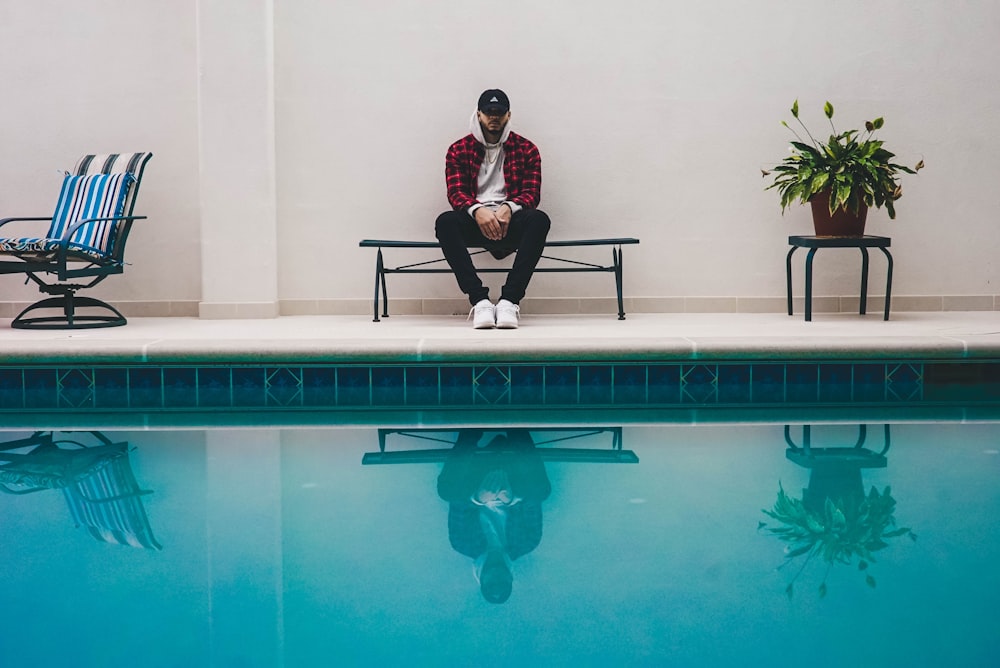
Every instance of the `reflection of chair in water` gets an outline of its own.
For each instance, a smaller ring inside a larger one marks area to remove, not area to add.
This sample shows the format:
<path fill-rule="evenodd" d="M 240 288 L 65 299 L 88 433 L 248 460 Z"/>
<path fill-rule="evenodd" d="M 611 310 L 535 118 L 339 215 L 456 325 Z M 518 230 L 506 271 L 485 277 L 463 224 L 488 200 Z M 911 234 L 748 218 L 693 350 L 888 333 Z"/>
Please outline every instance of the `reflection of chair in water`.
<path fill-rule="evenodd" d="M 622 427 L 531 427 L 525 428 L 530 435 L 542 461 L 613 463 L 638 463 L 638 458 L 632 450 L 622 450 Z M 445 461 L 452 447 L 457 443 L 457 429 L 441 428 L 392 429 L 383 427 L 378 430 L 379 452 L 366 453 L 361 462 L 365 465 L 407 463 L 437 463 Z M 389 436 L 398 436 L 415 441 L 423 441 L 442 444 L 448 447 L 428 449 L 387 451 L 387 442 Z M 611 449 L 561 447 L 556 445 L 567 442 L 576 442 L 589 437 L 599 437 L 606 434 L 611 436 Z M 505 428 L 476 427 L 480 432 L 507 432 Z"/>
<path fill-rule="evenodd" d="M 30 437 L 0 444 L 0 491 L 11 494 L 26 494 L 51 489 L 61 489 L 77 526 L 85 526 L 93 538 L 105 542 L 160 550 L 161 546 L 154 537 L 140 497 L 151 492 L 139 488 L 128 460 L 128 443 L 113 442 L 100 432 L 77 432 L 70 438 L 57 439 L 52 432 L 37 432 Z M 90 434 L 98 443 L 88 446 L 75 439 L 82 438 L 82 434 Z"/>

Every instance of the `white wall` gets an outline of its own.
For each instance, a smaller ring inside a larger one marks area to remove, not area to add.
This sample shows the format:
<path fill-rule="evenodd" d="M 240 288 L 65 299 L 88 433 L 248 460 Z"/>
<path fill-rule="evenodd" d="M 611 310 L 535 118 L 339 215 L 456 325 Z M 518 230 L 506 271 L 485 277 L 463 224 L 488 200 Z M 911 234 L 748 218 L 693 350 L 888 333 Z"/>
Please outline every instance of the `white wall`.
<path fill-rule="evenodd" d="M 544 172 L 542 206 L 553 219 L 552 237 L 639 236 L 643 244 L 626 250 L 626 292 L 647 308 L 733 309 L 736 297 L 777 311 L 783 309 L 785 236 L 811 231 L 807 212 L 798 206 L 781 217 L 775 192 L 765 192 L 759 170 L 783 157 L 790 136 L 779 124 L 796 97 L 811 128 L 823 133 L 822 103 L 833 101 L 839 130 L 881 115 L 887 119 L 882 137 L 904 163 L 927 162 L 919 176 L 906 178 L 895 222 L 880 210 L 869 215 L 869 233 L 893 236 L 894 296 L 984 296 L 975 306 L 993 308 L 999 277 L 993 200 L 1000 169 L 1000 140 L 992 125 L 1000 102 L 1000 7 L 997 3 L 887 0 L 726 0 L 698 4 L 664 0 L 584 1 L 380 0 L 274 0 L 274 71 L 278 294 L 284 312 L 368 312 L 374 251 L 356 248 L 361 238 L 432 239 L 434 217 L 445 208 L 443 161 L 446 146 L 464 133 L 477 95 L 495 85 L 510 93 L 514 126 L 541 147 Z M 199 265 L 198 158 L 196 17 L 213 1 L 100 0 L 83 7 L 52 1 L 6 0 L 0 6 L 0 35 L 9 57 L 0 60 L 6 92 L 0 115 L 4 144 L 2 216 L 52 206 L 55 172 L 84 151 L 147 149 L 155 153 L 138 207 L 152 218 L 132 239 L 126 279 L 109 279 L 104 294 L 120 301 L 187 301 L 203 299 Z M 858 262 L 846 251 L 826 251 L 817 257 L 816 295 L 856 294 Z M 609 278 L 539 275 L 528 292 L 534 298 L 610 296 Z M 462 299 L 450 276 L 391 282 L 392 297 Z M 68 66 L 115 61 L 123 75 L 117 84 Z M 15 277 L 3 278 L 0 301 L 31 294 Z M 872 256 L 872 292 L 882 292 L 882 258 Z M 128 94 L 112 112 L 104 102 L 118 86 Z M 250 271 L 234 244 L 231 271 Z M 135 37 L 126 49 L 110 42 L 123 34 Z"/>
<path fill-rule="evenodd" d="M 996 233 L 989 205 L 998 171 L 996 134 L 989 131 L 1000 94 L 997 44 L 1000 10 L 996 5 L 875 1 L 686 3 L 640 0 L 613 3 L 510 0 L 494 22 L 495 2 L 381 2 L 376 13 L 357 0 L 334 3 L 282 3 L 278 21 L 279 208 L 283 239 L 317 238 L 321 243 L 283 245 L 283 267 L 283 296 L 356 298 L 369 290 L 371 252 L 344 253 L 328 265 L 323 241 L 348 249 L 360 238 L 431 238 L 434 215 L 445 207 L 442 158 L 447 144 L 463 133 L 477 94 L 486 87 L 501 86 L 510 94 L 515 125 L 541 147 L 544 168 L 543 205 L 554 219 L 552 237 L 635 235 L 644 243 L 628 251 L 627 290 L 641 296 L 782 296 L 785 235 L 810 232 L 807 213 L 797 208 L 781 217 L 774 192 L 763 193 L 759 169 L 783 156 L 790 136 L 779 124 L 796 97 L 814 128 L 823 131 L 822 103 L 831 99 L 841 128 L 883 114 L 888 122 L 882 136 L 906 163 L 925 158 L 929 168 L 905 182 L 896 222 L 880 211 L 870 215 L 870 233 L 894 236 L 897 295 L 996 294 Z M 852 294 L 856 289 L 856 262 L 817 258 L 817 294 Z M 593 295 L 596 279 L 537 277 L 529 296 Z M 428 296 L 429 281 L 395 281 L 393 295 Z M 454 295 L 450 278 L 441 277 L 432 294 Z M 873 287 L 880 284 L 874 260 Z"/>
<path fill-rule="evenodd" d="M 198 197 L 197 69 L 194 1 L 98 0 L 82 3 L 51 0 L 1 0 L 0 5 L 0 81 L 3 85 L 0 113 L 0 145 L 4 154 L 0 169 L 0 217 L 52 215 L 62 177 L 57 171 L 71 169 L 79 156 L 90 153 L 153 151 L 137 203 L 136 214 L 150 217 L 137 223 L 128 243 L 126 276 L 111 278 L 95 290 L 97 295 L 117 301 L 156 301 L 162 311 L 171 307 L 170 301 L 198 300 L 201 287 Z M 0 302 L 36 300 L 39 292 L 32 286 L 23 286 L 21 275 L 0 277 Z"/>

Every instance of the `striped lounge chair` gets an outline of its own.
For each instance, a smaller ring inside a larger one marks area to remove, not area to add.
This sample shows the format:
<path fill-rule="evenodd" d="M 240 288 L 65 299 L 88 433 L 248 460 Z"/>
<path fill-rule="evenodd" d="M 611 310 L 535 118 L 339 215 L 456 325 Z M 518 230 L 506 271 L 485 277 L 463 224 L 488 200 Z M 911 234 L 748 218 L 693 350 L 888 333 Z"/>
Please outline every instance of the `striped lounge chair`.
<path fill-rule="evenodd" d="M 103 542 L 157 550 L 162 549 L 153 533 L 140 497 L 152 492 L 139 488 L 128 459 L 129 448 L 126 442 L 113 442 L 100 432 L 71 433 L 64 438 L 56 438 L 52 432 L 37 432 L 30 437 L 0 444 L 0 493 L 25 494 L 51 489 L 61 489 L 77 527 L 83 527 L 96 539 Z M 93 442 L 89 446 L 82 444 L 84 439 Z"/>
<path fill-rule="evenodd" d="M 132 215 L 144 167 L 153 154 L 149 153 L 85 155 L 64 178 L 55 211 L 51 217 L 0 218 L 0 274 L 24 274 L 37 285 L 42 293 L 52 295 L 27 307 L 12 322 L 12 327 L 28 329 L 70 329 L 121 326 L 127 322 L 124 316 L 108 303 L 94 298 L 77 296 L 75 292 L 94 286 L 108 276 L 123 273 L 125 245 L 133 222 L 146 217 Z M 50 224 L 44 236 L 10 237 L 4 235 L 19 226 L 4 227 L 16 222 L 38 224 L 44 222 Z M 40 309 L 56 315 L 38 315 Z"/>

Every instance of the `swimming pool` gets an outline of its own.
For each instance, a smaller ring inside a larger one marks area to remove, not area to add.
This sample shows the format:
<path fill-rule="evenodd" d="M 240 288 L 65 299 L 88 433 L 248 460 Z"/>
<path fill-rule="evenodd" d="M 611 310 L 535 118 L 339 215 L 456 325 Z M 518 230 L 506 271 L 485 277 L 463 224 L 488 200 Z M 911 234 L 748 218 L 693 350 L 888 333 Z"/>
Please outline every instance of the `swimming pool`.
<path fill-rule="evenodd" d="M 316 416 L 316 421 L 239 427 L 240 421 L 103 425 L 92 415 L 83 431 L 57 416 L 28 415 L 24 426 L 0 432 L 10 486 L 39 492 L 0 497 L 5 572 L 0 651 L 7 665 L 65 666 L 522 665 L 755 665 L 785 660 L 820 665 L 994 665 L 999 655 L 1000 465 L 997 416 L 957 422 L 919 411 L 890 419 L 876 412 L 764 411 L 700 414 L 559 409 L 551 414 L 470 410 L 394 416 L 388 412 Z M 9 457 L 45 446 L 49 434 L 56 449 L 110 453 L 76 461 L 74 479 L 52 455 L 29 464 Z M 811 558 L 787 531 L 801 531 L 812 527 Z"/>

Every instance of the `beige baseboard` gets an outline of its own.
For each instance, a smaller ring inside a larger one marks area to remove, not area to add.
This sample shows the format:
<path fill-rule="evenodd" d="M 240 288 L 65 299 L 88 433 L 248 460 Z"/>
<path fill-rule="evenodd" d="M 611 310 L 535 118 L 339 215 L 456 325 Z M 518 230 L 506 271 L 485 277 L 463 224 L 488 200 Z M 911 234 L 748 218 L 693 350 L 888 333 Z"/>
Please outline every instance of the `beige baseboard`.
<path fill-rule="evenodd" d="M 279 315 L 279 302 L 199 302 L 198 307 L 198 316 L 202 319 L 265 319 L 274 318 Z"/>
<path fill-rule="evenodd" d="M 787 309 L 786 297 L 626 297 L 623 301 L 626 313 L 784 313 Z M 909 296 L 893 296 L 892 311 L 1000 311 L 1000 295 Z M 527 298 L 521 302 L 521 312 L 527 314 L 592 314 L 613 313 L 617 312 L 617 300 L 613 297 L 595 298 Z M 360 315 L 373 314 L 373 301 L 352 299 L 332 300 L 284 300 L 280 302 L 282 315 Z M 470 307 L 467 300 L 460 298 L 439 299 L 400 298 L 389 300 L 390 315 L 465 315 Z M 859 296 L 848 296 L 813 296 L 813 310 L 819 313 L 858 312 Z M 884 295 L 869 295 L 866 306 L 869 313 L 884 309 Z M 804 310 L 804 297 L 797 297 L 792 300 L 795 312 Z"/>
<path fill-rule="evenodd" d="M 371 299 L 287 299 L 276 302 L 236 302 L 214 303 L 193 301 L 121 301 L 111 302 L 127 317 L 187 317 L 207 319 L 254 319 L 301 315 L 334 315 L 373 316 L 373 305 Z M 624 299 L 625 313 L 786 313 L 786 297 L 777 297 L 628 297 Z M 1000 311 L 1000 295 L 901 295 L 892 297 L 892 312 L 981 311 Z M 618 310 L 615 297 L 595 298 L 527 298 L 521 304 L 522 313 L 529 314 L 614 314 Z M 389 311 L 390 315 L 466 315 L 470 305 L 464 298 L 401 298 L 390 300 Z M 859 296 L 847 296 L 813 296 L 813 311 L 819 313 L 858 312 Z M 0 318 L 11 319 L 28 306 L 30 302 L 0 302 Z M 873 313 L 884 309 L 883 295 L 869 295 L 866 311 Z M 800 296 L 793 299 L 793 307 L 796 313 L 804 311 L 804 298 Z"/>
<path fill-rule="evenodd" d="M 173 301 L 163 300 L 161 301 L 115 301 L 109 302 L 126 317 L 199 317 L 199 301 Z M 0 318 L 13 318 L 34 302 L 21 301 L 13 302 L 0 302 Z"/>

